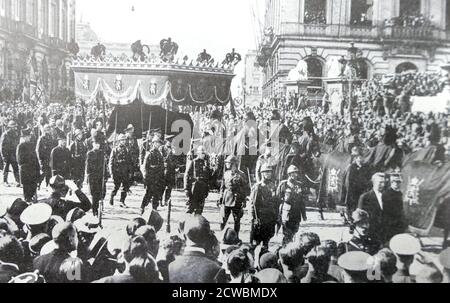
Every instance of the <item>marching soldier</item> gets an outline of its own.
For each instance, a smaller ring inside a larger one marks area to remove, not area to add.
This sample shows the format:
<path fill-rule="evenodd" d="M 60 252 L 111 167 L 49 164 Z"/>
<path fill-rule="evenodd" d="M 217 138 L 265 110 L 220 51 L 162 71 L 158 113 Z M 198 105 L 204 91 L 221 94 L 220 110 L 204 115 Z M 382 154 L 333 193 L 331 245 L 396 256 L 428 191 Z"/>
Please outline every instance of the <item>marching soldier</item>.
<path fill-rule="evenodd" d="M 16 151 L 19 144 L 19 140 L 20 140 L 17 128 L 18 126 L 16 122 L 11 120 L 7 125 L 8 130 L 4 133 L 2 135 L 0 139 L 1 145 L 1 154 L 4 164 L 3 176 L 4 184 L 8 186 L 8 175 L 10 166 L 12 166 L 14 174 L 15 179 L 17 186 L 20 186 L 19 179 L 19 171 L 16 156 Z"/>
<path fill-rule="evenodd" d="M 277 223 L 277 211 L 280 203 L 276 193 L 276 187 L 273 178 L 273 173 L 272 168 L 266 164 L 261 167 L 262 181 L 257 183 L 253 188 L 250 197 L 251 207 L 252 229 L 249 243 L 258 245 L 262 242 L 264 246 L 268 247 L 269 242 L 275 233 L 275 227 Z"/>
<path fill-rule="evenodd" d="M 79 208 L 86 212 L 90 210 L 92 206 L 90 201 L 88 197 L 81 191 L 73 181 L 69 180 L 66 181 L 62 176 L 56 175 L 51 178 L 50 182 L 50 186 L 52 189 L 52 195 L 48 198 L 37 202 L 42 203 L 46 203 L 52 207 L 52 215 L 56 216 L 60 216 L 62 218 L 66 218 L 68 213 L 75 208 Z M 73 191 L 79 200 L 79 202 L 69 201 L 64 199 L 67 194 L 69 190 Z"/>
<path fill-rule="evenodd" d="M 106 164 L 104 152 L 101 149 L 101 138 L 95 137 L 92 142 L 93 146 L 92 150 L 87 153 L 86 164 L 86 173 L 92 199 L 92 207 L 94 216 L 98 216 L 99 212 L 99 202 L 104 198 L 106 190 L 106 183 L 105 179 L 106 171 Z"/>
<path fill-rule="evenodd" d="M 144 214 L 146 208 L 151 201 L 154 210 L 157 210 L 159 204 L 162 197 L 162 193 L 164 188 L 164 160 L 160 150 L 162 143 L 159 138 L 155 136 L 152 142 L 152 149 L 147 155 L 144 162 L 144 178 L 146 186 L 146 193 L 143 199 L 141 206 L 141 214 Z"/>
<path fill-rule="evenodd" d="M 371 255 L 375 255 L 381 248 L 381 243 L 373 239 L 369 235 L 369 226 L 370 228 L 369 214 L 365 211 L 361 209 L 357 209 L 352 215 L 353 225 L 354 223 L 353 232 L 354 234 L 352 238 L 349 242 L 343 242 L 338 245 L 338 254 L 339 256 L 352 251 L 361 251 L 367 253 Z"/>
<path fill-rule="evenodd" d="M 81 190 L 85 175 L 85 170 L 84 166 L 86 162 L 87 151 L 88 152 L 85 142 L 83 142 L 83 132 L 78 129 L 74 131 L 74 140 L 70 147 L 71 157 L 72 161 L 71 166 L 71 174 L 74 181 L 79 187 Z"/>
<path fill-rule="evenodd" d="M 135 174 L 140 172 L 139 158 L 140 152 L 138 142 L 134 134 L 135 128 L 134 130 L 134 126 L 130 124 L 125 131 L 126 133 L 127 143 L 127 147 L 131 156 L 131 162 L 133 166 L 133 178 L 132 182 L 136 181 L 135 178 Z"/>
<path fill-rule="evenodd" d="M 20 143 L 17 149 L 17 157 L 19 168 L 20 176 L 20 180 L 23 187 L 24 198 L 26 202 L 32 202 L 35 197 L 37 193 L 37 187 L 39 180 L 39 173 L 40 169 L 36 153 L 36 148 L 32 140 L 31 129 L 26 129 L 22 131 L 22 143 Z"/>
<path fill-rule="evenodd" d="M 257 183 L 261 182 L 263 178 L 262 177 L 262 173 L 261 168 L 265 165 L 269 166 L 271 168 L 276 165 L 276 160 L 274 156 L 272 155 L 271 150 L 271 143 L 267 143 L 265 151 L 263 155 L 259 156 L 257 161 L 255 170 L 256 174 L 255 173 Z"/>
<path fill-rule="evenodd" d="M 160 151 L 163 157 L 164 163 L 164 187 L 163 191 L 164 197 L 164 207 L 171 198 L 172 189 L 175 185 L 176 169 L 176 161 L 173 149 L 170 141 L 172 137 L 166 135 L 166 141 L 165 145 L 160 148 Z"/>
<path fill-rule="evenodd" d="M 204 205 L 206 199 L 209 194 L 209 185 L 211 174 L 210 166 L 205 150 L 203 146 L 199 146 L 197 150 L 197 157 L 188 163 L 184 177 L 184 188 L 187 198 L 189 199 L 187 205 L 188 205 L 188 209 L 187 213 L 200 215 L 203 213 Z"/>
<path fill-rule="evenodd" d="M 46 186 L 48 186 L 51 177 L 50 158 L 51 153 L 53 149 L 58 144 L 53 139 L 51 133 L 51 128 L 49 125 L 45 125 L 43 129 L 43 135 L 39 138 L 36 149 L 40 167 L 42 180 L 41 178 L 40 182 L 42 182 L 44 178 L 46 181 Z"/>
<path fill-rule="evenodd" d="M 130 188 L 132 184 L 133 170 L 132 158 L 130 153 L 127 147 L 127 137 L 123 134 L 119 134 L 118 141 L 119 145 L 113 149 L 111 155 L 109 163 L 109 169 L 114 181 L 114 189 L 112 193 L 111 192 L 110 205 L 113 206 L 114 204 L 114 198 L 119 190 L 121 186 L 123 186 L 121 194 L 120 203 L 120 207 L 126 208 L 125 201 Z"/>
<path fill-rule="evenodd" d="M 66 137 L 61 135 L 58 138 L 58 145 L 52 151 L 50 155 L 50 165 L 53 177 L 58 175 L 66 179 L 70 179 L 71 165 L 71 154 L 69 150 L 66 146 Z"/>
<path fill-rule="evenodd" d="M 283 229 L 283 243 L 287 243 L 291 241 L 299 229 L 299 225 L 302 220 L 307 221 L 306 208 L 304 201 L 305 197 L 302 183 L 298 181 L 299 173 L 299 169 L 295 166 L 290 166 L 288 169 L 288 179 L 281 182 L 278 188 L 277 193 L 278 197 L 282 202 L 280 209 L 281 222 Z"/>
<path fill-rule="evenodd" d="M 234 222 L 234 229 L 239 236 L 240 228 L 240 221 L 243 216 L 246 205 L 246 198 L 250 193 L 250 189 L 247 180 L 246 174 L 238 170 L 238 159 L 233 156 L 229 156 L 225 161 L 225 163 L 227 170 L 224 175 L 224 179 L 221 187 L 219 205 L 221 208 L 222 221 L 221 230 L 224 230 L 229 218 L 230 214 L 233 214 Z"/>

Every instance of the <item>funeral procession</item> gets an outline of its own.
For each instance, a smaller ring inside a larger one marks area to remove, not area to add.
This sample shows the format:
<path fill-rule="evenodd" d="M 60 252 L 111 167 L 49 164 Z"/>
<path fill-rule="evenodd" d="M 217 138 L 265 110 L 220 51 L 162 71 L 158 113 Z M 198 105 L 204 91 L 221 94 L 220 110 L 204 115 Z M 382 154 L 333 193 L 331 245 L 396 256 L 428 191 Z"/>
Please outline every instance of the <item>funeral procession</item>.
<path fill-rule="evenodd" d="M 0 283 L 168 283 L 172 284 L 363 283 L 450 283 L 450 0 L 164 0 L 0 0 L 0 247 Z M 184 296 L 182 289 L 171 298 Z"/>

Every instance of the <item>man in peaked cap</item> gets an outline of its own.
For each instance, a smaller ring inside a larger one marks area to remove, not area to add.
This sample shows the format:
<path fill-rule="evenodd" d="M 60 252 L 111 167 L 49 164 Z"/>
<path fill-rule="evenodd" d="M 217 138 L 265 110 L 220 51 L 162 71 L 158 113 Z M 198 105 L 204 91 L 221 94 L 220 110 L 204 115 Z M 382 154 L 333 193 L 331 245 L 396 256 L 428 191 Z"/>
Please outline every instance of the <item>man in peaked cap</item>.
<path fill-rule="evenodd" d="M 414 256 L 421 251 L 421 245 L 419 239 L 409 234 L 400 234 L 393 237 L 390 241 L 389 246 L 392 251 L 397 255 L 398 259 L 398 265 L 397 263 L 398 270 L 393 277 L 393 283 L 410 283 L 414 282 L 414 278 L 410 274 L 410 267 L 414 261 Z"/>
<path fill-rule="evenodd" d="M 395 173 L 390 175 L 390 188 L 385 191 L 382 196 L 382 200 L 384 205 L 386 206 L 383 212 L 382 222 L 383 232 L 383 237 L 382 242 L 385 243 L 389 241 L 395 235 L 403 233 L 407 228 L 403 205 L 403 195 L 401 191 L 402 178 L 400 174 Z"/>
<path fill-rule="evenodd" d="M 146 155 L 144 162 L 144 178 L 146 186 L 146 193 L 143 199 L 141 206 L 141 214 L 145 213 L 145 209 L 151 202 L 153 210 L 157 210 L 161 200 L 164 188 L 164 159 L 161 153 L 160 148 L 162 146 L 162 142 L 159 137 L 155 136 L 152 141 L 152 148 L 150 152 Z"/>
<path fill-rule="evenodd" d="M 170 141 L 175 137 L 166 135 L 165 138 L 166 140 L 163 146 L 160 147 L 160 151 L 163 157 L 164 163 L 164 188 L 163 192 L 164 196 L 164 205 L 167 205 L 171 197 L 172 190 L 175 185 L 176 171 L 176 166 L 177 168 L 176 161 L 175 152 Z"/>
<path fill-rule="evenodd" d="M 45 179 L 47 187 L 49 184 L 50 179 L 52 175 L 50 165 L 50 156 L 53 149 L 57 146 L 57 142 L 54 139 L 51 132 L 52 132 L 51 128 L 48 124 L 43 127 L 43 133 L 39 138 L 37 143 L 36 150 L 39 162 L 41 174 L 41 178 L 40 183 Z"/>
<path fill-rule="evenodd" d="M 11 120 L 8 124 L 7 131 L 3 133 L 0 139 L 0 152 L 4 163 L 3 176 L 4 185 L 8 185 L 8 175 L 10 166 L 12 166 L 16 183 L 19 187 L 19 171 L 16 156 L 16 151 L 20 140 L 17 128 L 18 126 L 15 121 Z"/>
<path fill-rule="evenodd" d="M 251 245 L 257 245 L 262 242 L 264 246 L 268 247 L 270 239 L 274 236 L 278 213 L 279 199 L 276 194 L 276 187 L 273 178 L 273 174 L 272 167 L 263 164 L 261 171 L 262 175 L 262 181 L 257 183 L 253 188 L 250 196 L 252 224 L 251 239 Z"/>
<path fill-rule="evenodd" d="M 89 199 L 78 187 L 72 180 L 66 180 L 58 175 L 51 178 L 50 183 L 52 190 L 50 197 L 39 201 L 40 203 L 44 203 L 50 205 L 52 209 L 52 214 L 64 218 L 66 218 L 69 212 L 73 209 L 78 207 L 79 208 L 86 212 L 90 210 L 92 206 Z M 79 200 L 79 203 L 67 200 L 64 199 L 67 194 L 69 189 L 73 191 Z"/>
<path fill-rule="evenodd" d="M 137 138 L 135 136 L 135 130 L 134 126 L 130 124 L 125 131 L 126 136 L 127 140 L 127 147 L 130 153 L 132 162 L 133 170 L 133 182 L 135 181 L 134 177 L 135 173 L 140 173 L 139 156 L 140 152 Z"/>
<path fill-rule="evenodd" d="M 293 165 L 288 168 L 287 175 L 288 173 L 288 179 L 281 182 L 278 187 L 277 194 L 282 203 L 280 210 L 281 223 L 283 228 L 283 243 L 287 243 L 291 241 L 294 235 L 298 232 L 299 226 L 302 220 L 307 221 L 305 201 L 306 197 L 304 193 L 303 184 L 298 180 L 299 176 L 299 169 Z"/>
<path fill-rule="evenodd" d="M 99 212 L 100 202 L 105 197 L 106 191 L 107 167 L 104 150 L 101 149 L 101 142 L 98 137 L 94 137 L 92 144 L 92 149 L 87 153 L 85 167 L 89 187 L 92 198 L 92 207 L 94 216 L 98 216 Z"/>
<path fill-rule="evenodd" d="M 358 209 L 352 213 L 353 229 L 353 236 L 349 242 L 343 242 L 338 245 L 338 255 L 342 255 L 345 253 L 353 251 L 361 251 L 372 255 L 376 254 L 381 247 L 381 243 L 378 241 L 370 237 L 369 231 L 370 229 L 370 218 L 369 214 L 365 210 Z"/>
<path fill-rule="evenodd" d="M 344 283 L 368 283 L 368 275 L 369 267 L 370 255 L 364 252 L 358 251 L 351 251 L 353 252 L 348 252 L 339 257 L 338 261 L 338 265 L 343 268 L 346 274 L 344 274 Z"/>
<path fill-rule="evenodd" d="M 226 171 L 224 174 L 223 180 L 220 191 L 219 206 L 221 209 L 222 219 L 221 230 L 224 230 L 231 214 L 233 214 L 234 222 L 234 229 L 239 236 L 240 229 L 240 221 L 243 216 L 247 198 L 250 193 L 250 188 L 248 184 L 246 175 L 238 169 L 238 159 L 233 156 L 229 156 L 225 161 Z"/>
<path fill-rule="evenodd" d="M 58 175 L 63 177 L 66 179 L 70 179 L 71 165 L 71 155 L 70 151 L 66 146 L 66 142 L 67 140 L 65 136 L 59 135 L 58 138 L 58 144 L 52 151 L 50 155 L 50 167 L 52 172 L 52 176 L 56 176 Z"/>
<path fill-rule="evenodd" d="M 19 170 L 20 180 L 23 187 L 23 192 L 25 201 L 31 202 L 36 198 L 37 192 L 37 188 L 40 176 L 40 169 L 38 160 L 36 152 L 36 148 L 35 144 L 31 140 L 31 129 L 26 129 L 22 131 L 22 142 L 18 145 L 17 150 L 17 161 L 19 166 Z"/>
<path fill-rule="evenodd" d="M 48 223 L 50 219 L 52 214 L 52 210 L 50 206 L 46 204 L 41 203 L 37 203 L 30 206 L 21 214 L 20 219 L 23 223 L 27 226 L 28 230 L 27 240 L 31 240 L 31 238 L 39 234 L 44 233 L 49 234 L 47 233 L 51 232 L 48 228 Z"/>
<path fill-rule="evenodd" d="M 84 135 L 81 130 L 78 129 L 74 131 L 74 139 L 69 149 L 71 154 L 71 175 L 74 181 L 78 186 L 81 190 L 85 175 L 85 166 L 87 154 L 88 150 L 86 144 L 83 139 Z"/>
<path fill-rule="evenodd" d="M 126 208 L 125 201 L 129 191 L 132 184 L 133 170 L 132 156 L 127 147 L 127 137 L 123 134 L 118 135 L 118 145 L 113 148 L 110 159 L 109 164 L 109 169 L 114 181 L 114 189 L 111 194 L 110 201 L 110 205 L 113 206 L 114 204 L 114 198 L 119 190 L 121 186 L 123 186 L 121 194 L 120 203 L 120 207 Z"/>

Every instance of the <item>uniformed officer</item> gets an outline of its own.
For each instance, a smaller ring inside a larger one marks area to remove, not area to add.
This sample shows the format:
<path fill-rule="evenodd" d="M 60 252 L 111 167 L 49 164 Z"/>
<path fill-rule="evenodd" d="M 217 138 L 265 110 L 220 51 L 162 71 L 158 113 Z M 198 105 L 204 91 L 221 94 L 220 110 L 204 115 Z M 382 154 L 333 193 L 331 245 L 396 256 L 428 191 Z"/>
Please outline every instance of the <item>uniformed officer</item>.
<path fill-rule="evenodd" d="M 12 166 L 14 174 L 15 179 L 17 186 L 20 186 L 19 179 L 19 171 L 16 156 L 16 150 L 20 140 L 17 128 L 18 126 L 15 121 L 11 120 L 8 124 L 7 131 L 3 133 L 0 139 L 1 144 L 0 149 L 1 155 L 4 163 L 3 176 L 4 185 L 8 185 L 8 175 L 10 166 Z"/>
<path fill-rule="evenodd" d="M 353 225 L 353 235 L 352 239 L 348 242 L 343 242 L 338 245 L 338 255 L 342 255 L 347 252 L 352 251 L 362 251 L 367 253 L 371 255 L 375 255 L 381 248 L 381 243 L 376 240 L 371 238 L 369 235 L 370 224 L 369 215 L 365 210 L 357 209 L 352 215 Z"/>
<path fill-rule="evenodd" d="M 134 134 L 135 130 L 134 126 L 130 124 L 125 131 L 127 140 L 127 147 L 129 152 L 131 156 L 131 161 L 133 169 L 133 183 L 135 180 L 135 175 L 136 173 L 140 173 L 139 156 L 140 153 L 137 139 Z"/>
<path fill-rule="evenodd" d="M 346 253 L 339 257 L 338 262 L 339 266 L 344 269 L 344 273 L 343 277 L 344 283 L 366 283 L 369 281 L 368 276 L 370 265 L 369 261 L 371 257 L 370 255 L 364 252 L 358 251 L 351 251 Z"/>
<path fill-rule="evenodd" d="M 51 178 L 50 183 L 50 187 L 52 188 L 52 192 L 49 198 L 38 201 L 40 203 L 45 203 L 51 206 L 52 210 L 52 215 L 59 216 L 66 219 L 68 213 L 73 209 L 78 207 L 87 213 L 91 209 L 92 205 L 89 199 L 78 187 L 72 180 L 66 180 L 61 176 L 58 175 Z M 66 197 L 66 196 L 69 190 L 73 191 L 79 200 L 79 203 L 63 199 Z"/>
<path fill-rule="evenodd" d="M 262 181 L 257 183 L 253 188 L 250 196 L 252 225 L 252 229 L 250 239 L 251 244 L 259 245 L 262 242 L 264 246 L 268 247 L 269 242 L 275 233 L 275 228 L 277 221 L 278 209 L 280 202 L 276 194 L 276 187 L 273 178 L 273 168 L 266 164 L 262 166 L 261 171 L 262 177 Z"/>
<path fill-rule="evenodd" d="M 111 192 L 110 205 L 113 206 L 114 204 L 114 198 L 119 190 L 121 186 L 123 186 L 121 194 L 120 203 L 120 207 L 126 208 L 125 201 L 130 188 L 132 184 L 133 172 L 133 166 L 131 154 L 127 147 L 127 138 L 124 134 L 120 134 L 118 138 L 118 145 L 112 150 L 110 159 L 109 164 L 109 169 L 114 181 L 114 189 L 112 193 Z"/>
<path fill-rule="evenodd" d="M 290 242 L 299 229 L 299 225 L 302 220 L 307 221 L 304 190 L 301 182 L 298 181 L 299 173 L 299 169 L 295 166 L 290 166 L 288 169 L 288 179 L 281 182 L 278 188 L 277 193 L 278 197 L 282 202 L 280 209 L 281 225 L 282 223 L 284 237 L 282 242 L 286 243 Z"/>
<path fill-rule="evenodd" d="M 219 208 L 221 207 L 222 222 L 221 226 L 221 230 L 224 230 L 229 218 L 230 214 L 233 214 L 234 222 L 234 229 L 239 236 L 240 228 L 240 221 L 243 216 L 246 205 L 246 200 L 250 192 L 246 174 L 238 169 L 238 159 L 233 156 L 229 156 L 225 161 L 227 171 L 225 173 L 220 192 Z"/>
<path fill-rule="evenodd" d="M 143 199 L 141 206 L 141 214 L 145 213 L 145 209 L 151 201 L 154 210 L 157 210 L 162 197 L 164 186 L 164 160 L 160 150 L 162 143 L 159 138 L 155 136 L 152 141 L 152 149 L 147 155 L 144 161 L 144 177 L 146 188 L 146 193 Z"/>
<path fill-rule="evenodd" d="M 184 188 L 186 195 L 188 199 L 188 209 L 187 213 L 191 214 L 193 213 L 200 215 L 203 213 L 204 205 L 206 199 L 209 194 L 209 185 L 211 174 L 210 166 L 208 160 L 207 155 L 203 146 L 199 146 L 197 149 L 197 157 L 188 163 L 184 177 Z"/>
<path fill-rule="evenodd" d="M 275 167 L 276 160 L 272 154 L 271 151 L 271 144 L 267 143 L 264 154 L 259 157 L 258 158 L 256 165 L 255 172 L 256 181 L 257 183 L 261 182 L 263 178 L 261 168 L 265 165 L 270 166 L 268 167 L 273 168 L 274 165 Z"/>
<path fill-rule="evenodd" d="M 78 129 L 74 131 L 74 140 L 70 146 L 71 158 L 71 174 L 72 178 L 81 190 L 85 175 L 85 167 L 87 152 L 88 152 L 87 147 L 83 139 L 84 136 L 81 130 Z"/>
<path fill-rule="evenodd" d="M 67 140 L 65 136 L 58 136 L 58 145 L 52 151 L 50 155 L 50 167 L 52 172 L 52 176 L 56 176 L 58 175 L 66 179 L 70 179 L 71 165 L 71 154 L 69 150 L 66 146 L 66 140 Z"/>
<path fill-rule="evenodd" d="M 415 281 L 414 277 L 410 273 L 410 267 L 414 261 L 415 255 L 421 251 L 421 245 L 419 239 L 409 234 L 400 234 L 395 236 L 390 240 L 389 245 L 390 249 L 395 253 L 398 259 L 397 266 L 397 272 L 394 274 L 392 279 L 394 283 L 414 283 Z"/>
<path fill-rule="evenodd" d="M 37 192 L 37 187 L 39 180 L 39 172 L 40 170 L 38 160 L 36 153 L 36 147 L 31 140 L 31 129 L 26 129 L 22 131 L 22 141 L 17 148 L 17 159 L 19 167 L 20 179 L 21 183 L 23 187 L 24 199 L 28 202 L 32 202 L 36 196 Z"/>
<path fill-rule="evenodd" d="M 164 204 L 163 206 L 167 205 L 168 201 L 172 198 L 171 197 L 172 190 L 175 185 L 176 169 L 176 161 L 173 148 L 170 141 L 174 136 L 166 136 L 166 140 L 165 145 L 160 147 L 160 151 L 163 157 L 164 163 L 164 188 L 163 192 L 164 196 Z"/>
<path fill-rule="evenodd" d="M 30 206 L 25 209 L 22 213 L 20 217 L 21 222 L 25 225 L 25 229 L 28 231 L 26 240 L 29 241 L 35 236 L 42 233 L 50 235 L 51 231 L 48 227 L 48 223 L 51 217 L 52 213 L 52 208 L 48 204 L 42 203 L 38 203 Z"/>
<path fill-rule="evenodd" d="M 99 202 L 104 198 L 106 190 L 106 181 L 105 179 L 107 167 L 105 160 L 104 152 L 101 149 L 101 144 L 99 141 L 100 138 L 96 137 L 92 142 L 93 148 L 87 154 L 86 165 L 86 173 L 92 199 L 92 207 L 94 216 L 98 216 L 99 212 Z"/>
<path fill-rule="evenodd" d="M 46 183 L 48 187 L 50 179 L 52 175 L 50 165 L 50 157 L 52 150 L 56 147 L 57 143 L 52 136 L 51 128 L 48 124 L 43 127 L 43 132 L 42 136 L 38 140 L 36 150 L 38 157 L 41 172 L 41 178 L 40 183 L 45 179 Z"/>

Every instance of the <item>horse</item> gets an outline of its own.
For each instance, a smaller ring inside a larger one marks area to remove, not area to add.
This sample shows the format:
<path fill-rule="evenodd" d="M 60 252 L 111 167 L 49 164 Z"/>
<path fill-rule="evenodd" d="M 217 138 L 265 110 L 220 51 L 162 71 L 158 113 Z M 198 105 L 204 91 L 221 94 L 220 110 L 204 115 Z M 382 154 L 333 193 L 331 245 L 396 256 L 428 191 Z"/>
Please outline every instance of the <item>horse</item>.
<path fill-rule="evenodd" d="M 141 60 L 139 61 L 144 61 L 149 57 L 150 53 L 150 47 L 147 45 L 141 43 L 141 40 L 138 40 L 131 45 L 131 49 L 133 53 L 133 60 L 136 61 Z"/>

